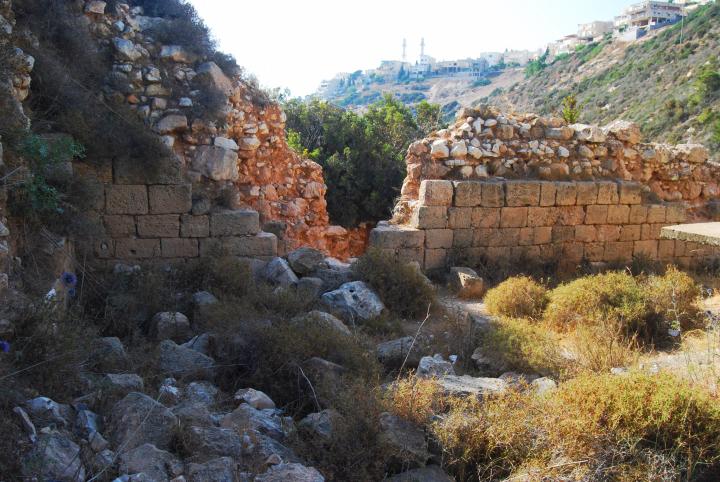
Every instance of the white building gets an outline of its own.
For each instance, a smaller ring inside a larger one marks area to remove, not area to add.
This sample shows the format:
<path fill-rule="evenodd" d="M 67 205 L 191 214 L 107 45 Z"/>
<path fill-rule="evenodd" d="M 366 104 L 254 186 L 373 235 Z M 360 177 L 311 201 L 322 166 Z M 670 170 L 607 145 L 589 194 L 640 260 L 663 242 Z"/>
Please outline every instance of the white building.
<path fill-rule="evenodd" d="M 578 31 L 577 36 L 580 38 L 589 39 L 591 40 L 612 32 L 614 27 L 614 22 L 610 21 L 595 21 L 578 25 Z"/>
<path fill-rule="evenodd" d="M 619 29 L 649 27 L 673 22 L 679 18 L 686 15 L 686 13 L 683 5 L 676 3 L 647 0 L 642 2 L 633 4 L 626 8 L 620 16 L 615 17 L 615 27 Z"/>

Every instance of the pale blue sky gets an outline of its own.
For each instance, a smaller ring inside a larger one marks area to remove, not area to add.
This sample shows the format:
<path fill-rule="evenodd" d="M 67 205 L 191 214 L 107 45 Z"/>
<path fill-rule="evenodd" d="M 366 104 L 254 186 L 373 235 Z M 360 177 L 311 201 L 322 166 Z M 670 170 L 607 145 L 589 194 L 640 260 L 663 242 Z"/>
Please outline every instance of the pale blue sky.
<path fill-rule="evenodd" d="M 537 49 L 553 40 L 576 31 L 577 24 L 597 20 L 610 20 L 633 0 L 477 0 L 473 1 L 403 0 L 284 0 L 257 1 L 236 0 L 191 0 L 212 31 L 222 50 L 231 53 L 247 71 L 256 75 L 264 87 L 289 87 L 294 95 L 305 95 L 315 91 L 321 80 L 332 77 L 335 73 L 376 67 L 382 59 L 400 59 L 403 37 L 408 41 L 408 60 L 414 60 L 419 52 L 420 37 L 425 37 L 426 53 L 440 59 L 473 57 L 484 51 L 502 51 L 506 49 Z"/>

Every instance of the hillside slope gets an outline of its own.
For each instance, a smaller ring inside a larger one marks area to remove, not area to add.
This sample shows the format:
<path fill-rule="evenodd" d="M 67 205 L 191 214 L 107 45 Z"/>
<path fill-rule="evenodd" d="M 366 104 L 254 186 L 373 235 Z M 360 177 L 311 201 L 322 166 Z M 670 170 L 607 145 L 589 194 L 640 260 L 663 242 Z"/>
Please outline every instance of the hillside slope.
<path fill-rule="evenodd" d="M 549 65 L 536 75 L 526 78 L 509 89 L 475 100 L 472 104 L 489 103 L 504 109 L 550 114 L 558 111 L 563 98 L 574 93 L 582 105 L 581 123 L 603 124 L 618 118 L 634 121 L 641 125 L 645 140 L 661 142 L 700 142 L 710 147 L 713 159 L 717 160 L 720 149 L 720 76 L 717 63 L 720 52 L 720 5 L 714 4 L 697 10 L 685 22 L 665 29 L 633 43 L 612 42 L 608 41 L 588 47 Z"/>

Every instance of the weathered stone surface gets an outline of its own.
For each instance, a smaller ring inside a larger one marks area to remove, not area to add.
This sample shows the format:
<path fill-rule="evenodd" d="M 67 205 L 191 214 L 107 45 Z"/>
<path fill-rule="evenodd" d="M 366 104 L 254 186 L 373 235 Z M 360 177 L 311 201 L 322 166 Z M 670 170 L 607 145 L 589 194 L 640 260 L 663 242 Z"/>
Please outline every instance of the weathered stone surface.
<path fill-rule="evenodd" d="M 121 472 L 133 474 L 143 472 L 157 482 L 165 482 L 183 473 L 183 466 L 181 461 L 169 452 L 159 449 L 152 444 L 146 443 L 126 452 L 121 452 L 119 456 L 119 468 Z"/>
<path fill-rule="evenodd" d="M 298 282 L 298 277 L 283 258 L 276 257 L 269 262 L 266 266 L 263 275 L 268 282 L 274 285 L 284 287 L 295 286 Z"/>
<path fill-rule="evenodd" d="M 274 402 L 268 395 L 261 391 L 249 388 L 238 389 L 234 395 L 234 399 L 235 401 L 248 404 L 254 408 L 259 410 L 266 409 L 275 409 L 276 407 Z"/>
<path fill-rule="evenodd" d="M 460 396 L 476 396 L 480 397 L 500 393 L 507 389 L 507 384 L 504 380 L 497 378 L 477 378 L 466 375 L 461 376 L 447 375 L 438 379 L 438 382 L 445 392 L 451 395 Z"/>
<path fill-rule="evenodd" d="M 105 195 L 106 201 L 106 212 L 109 214 L 148 214 L 148 204 L 147 187 L 143 185 L 111 185 L 106 187 L 106 191 Z"/>
<path fill-rule="evenodd" d="M 260 232 L 259 215 L 257 211 L 249 210 L 226 210 L 210 214 L 210 230 L 211 236 L 238 236 L 253 235 Z"/>
<path fill-rule="evenodd" d="M 187 468 L 187 482 L 236 482 L 238 475 L 238 465 L 231 457 L 222 457 L 210 460 L 203 464 L 190 463 Z"/>
<path fill-rule="evenodd" d="M 346 283 L 336 290 L 323 294 L 321 298 L 323 304 L 327 307 L 329 311 L 348 323 L 354 324 L 360 322 L 379 316 L 385 308 L 379 297 L 364 282 L 358 281 Z"/>
<path fill-rule="evenodd" d="M 215 372 L 215 363 L 213 359 L 197 351 L 176 344 L 170 340 L 163 340 L 160 344 L 160 351 L 159 368 L 164 374 L 181 378 L 190 379 L 213 379 Z"/>
<path fill-rule="evenodd" d="M 324 477 L 315 469 L 311 467 L 307 467 L 297 463 L 291 463 L 289 464 L 283 464 L 275 465 L 270 468 L 264 473 L 255 477 L 255 482 L 325 482 Z"/>
<path fill-rule="evenodd" d="M 317 436 L 328 440 L 332 438 L 334 425 L 342 419 L 342 415 L 334 409 L 326 409 L 316 413 L 310 413 L 299 422 L 298 428 L 313 436 Z"/>
<path fill-rule="evenodd" d="M 453 185 L 451 181 L 437 180 L 425 180 L 420 185 L 419 201 L 422 206 L 448 206 L 452 204 L 453 194 Z"/>
<path fill-rule="evenodd" d="M 192 208 L 192 187 L 189 183 L 182 185 L 154 185 L 148 187 L 149 202 L 150 214 L 182 214 L 190 212 Z"/>
<path fill-rule="evenodd" d="M 211 88 L 224 93 L 227 95 L 231 94 L 233 89 L 233 83 L 230 78 L 227 77 L 219 66 L 213 62 L 205 62 L 196 69 L 196 75 L 193 80 L 196 84 L 206 88 Z"/>
<path fill-rule="evenodd" d="M 203 238 L 210 236 L 210 224 L 209 217 L 205 215 L 197 216 L 186 214 L 181 216 L 180 221 L 180 235 L 183 237 Z"/>
<path fill-rule="evenodd" d="M 114 405 L 110 415 L 110 429 L 111 439 L 115 446 L 122 446 L 129 450 L 139 446 L 145 443 L 149 443 L 163 450 L 168 449 L 178 420 L 166 407 L 144 394 L 136 392 L 132 392 Z"/>
<path fill-rule="evenodd" d="M 255 430 L 277 440 L 283 440 L 286 436 L 287 432 L 291 427 L 292 419 L 280 417 L 278 410 L 266 409 L 257 409 L 246 403 L 242 403 L 232 412 L 224 416 L 220 422 L 221 427 L 226 428 L 234 429 L 238 431 Z"/>
<path fill-rule="evenodd" d="M 90 348 L 89 357 L 89 363 L 94 368 L 102 372 L 115 372 L 124 371 L 128 369 L 130 365 L 130 361 L 122 343 L 117 337 L 103 337 L 94 339 Z"/>
<path fill-rule="evenodd" d="M 242 438 L 237 432 L 229 428 L 188 426 L 190 427 L 184 427 L 182 435 L 186 450 L 192 454 L 192 461 L 200 463 L 223 457 L 229 457 L 235 460 L 240 460 L 242 456 Z"/>
<path fill-rule="evenodd" d="M 299 275 L 303 276 L 311 273 L 320 267 L 324 263 L 325 255 L 321 251 L 308 247 L 301 247 L 287 254 L 287 261 L 294 272 Z"/>
<path fill-rule="evenodd" d="M 187 341 L 191 336 L 191 332 L 189 320 L 183 313 L 177 312 L 161 312 L 154 315 L 151 322 L 152 329 L 155 334 L 156 339 L 160 340 L 164 340 L 168 339 L 180 342 Z"/>
<path fill-rule="evenodd" d="M 386 366 L 400 366 L 407 358 L 407 367 L 417 367 L 422 356 L 419 343 L 413 343 L 413 337 L 408 336 L 397 339 L 381 343 L 377 347 L 376 351 L 379 360 Z"/>
<path fill-rule="evenodd" d="M 188 128 L 188 124 L 187 117 L 181 114 L 170 114 L 161 119 L 156 125 L 156 130 L 161 134 L 169 134 L 173 133 L 177 131 L 183 131 Z"/>
<path fill-rule="evenodd" d="M 199 172 L 203 175 L 215 181 L 237 180 L 239 175 L 238 162 L 238 155 L 236 151 L 216 146 L 200 146 L 196 151 L 192 163 L 193 169 Z"/>
<path fill-rule="evenodd" d="M 381 430 L 380 439 L 383 444 L 388 447 L 389 454 L 392 454 L 393 464 L 394 465 L 406 468 L 416 468 L 424 466 L 430 457 L 424 431 L 411 423 L 401 418 L 386 412 L 380 415 L 380 424 Z"/>
<path fill-rule="evenodd" d="M 334 330 L 346 335 L 351 335 L 351 331 L 349 329 L 341 320 L 328 313 L 316 310 L 313 310 L 306 314 L 299 316 L 293 320 L 294 323 L 305 324 L 311 324 Z"/>
<path fill-rule="evenodd" d="M 67 437 L 58 433 L 45 434 L 41 433 L 33 448 L 24 458 L 22 462 L 22 474 L 29 477 L 35 476 L 47 480 L 51 479 L 78 482 L 84 482 L 86 473 L 80 457 L 80 447 Z"/>
<path fill-rule="evenodd" d="M 475 271 L 470 268 L 464 267 L 453 267 L 450 271 L 450 284 L 453 290 L 457 293 L 459 297 L 467 299 L 480 299 L 484 293 L 485 289 L 484 281 Z"/>
<path fill-rule="evenodd" d="M 180 222 L 179 216 L 175 214 L 167 214 L 165 215 L 153 215 L 139 216 L 137 219 L 137 232 L 140 237 L 150 238 L 169 237 L 175 237 L 179 236 Z"/>
<path fill-rule="evenodd" d="M 391 225 L 379 225 L 370 232 L 370 244 L 379 248 L 384 249 L 417 248 L 424 245 L 425 231 L 411 228 L 405 226 Z"/>
<path fill-rule="evenodd" d="M 416 374 L 419 378 L 435 378 L 447 375 L 455 375 L 454 367 L 452 363 L 443 359 L 441 355 L 437 354 L 431 357 L 427 355 L 420 360 Z"/>

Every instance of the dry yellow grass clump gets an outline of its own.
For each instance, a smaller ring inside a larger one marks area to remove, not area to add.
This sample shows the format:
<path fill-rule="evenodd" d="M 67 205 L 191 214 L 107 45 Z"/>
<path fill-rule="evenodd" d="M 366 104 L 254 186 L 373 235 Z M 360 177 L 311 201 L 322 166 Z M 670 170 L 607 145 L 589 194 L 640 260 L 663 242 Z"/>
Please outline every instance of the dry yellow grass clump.
<path fill-rule="evenodd" d="M 546 288 L 528 276 L 517 276 L 509 278 L 487 292 L 484 300 L 488 312 L 494 315 L 518 318 L 524 317 L 533 318 L 540 317 L 547 302 L 547 295 Z"/>

